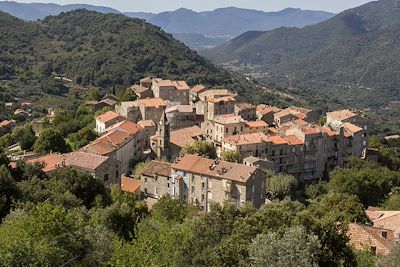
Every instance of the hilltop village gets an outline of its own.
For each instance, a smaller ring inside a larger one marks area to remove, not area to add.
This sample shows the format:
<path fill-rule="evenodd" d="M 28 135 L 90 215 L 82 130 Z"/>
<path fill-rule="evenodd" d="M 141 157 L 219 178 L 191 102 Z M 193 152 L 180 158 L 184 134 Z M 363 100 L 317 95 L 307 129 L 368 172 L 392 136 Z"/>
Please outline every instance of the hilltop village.
<path fill-rule="evenodd" d="M 136 194 L 138 199 L 156 200 L 167 194 L 196 205 L 204 211 L 209 211 L 211 202 L 223 203 L 228 201 L 240 207 L 247 202 L 252 202 L 256 208 L 264 205 L 266 187 L 264 170 L 293 175 L 301 183 L 307 183 L 327 177 L 330 171 L 337 167 L 342 167 L 346 158 L 353 157 L 366 157 L 368 133 L 367 120 L 361 112 L 352 110 L 340 110 L 327 113 L 325 123 L 316 125 L 319 115 L 312 110 L 293 106 L 284 109 L 263 104 L 256 106 L 245 102 L 236 94 L 227 89 L 209 88 L 203 85 L 190 86 L 184 81 L 175 81 L 147 77 L 127 90 L 138 98 L 133 101 L 119 102 L 117 97 L 111 94 L 98 101 L 87 101 L 86 105 L 97 111 L 106 107 L 110 110 L 96 117 L 95 130 L 100 136 L 77 151 L 64 154 L 50 154 L 38 157 L 22 157 L 29 163 L 43 163 L 45 173 L 62 168 L 74 168 L 91 174 L 108 185 L 119 185 L 122 190 Z M 209 156 L 181 153 L 184 149 L 195 145 L 215 147 L 215 155 Z M 140 179 L 134 179 L 132 175 L 133 168 L 140 162 L 150 162 L 142 172 Z"/>

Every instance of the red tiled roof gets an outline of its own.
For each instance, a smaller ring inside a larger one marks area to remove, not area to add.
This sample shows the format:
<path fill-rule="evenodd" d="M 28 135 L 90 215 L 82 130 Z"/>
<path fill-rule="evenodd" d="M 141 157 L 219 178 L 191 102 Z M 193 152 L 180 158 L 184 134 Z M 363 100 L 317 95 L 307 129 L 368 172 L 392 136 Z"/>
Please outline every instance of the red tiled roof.
<path fill-rule="evenodd" d="M 150 98 L 146 99 L 141 99 L 137 100 L 139 104 L 145 107 L 163 107 L 167 106 L 167 104 L 163 99 L 159 98 Z"/>
<path fill-rule="evenodd" d="M 291 136 L 285 136 L 281 138 L 285 139 L 289 144 L 290 145 L 303 145 L 304 143 L 304 142 L 295 136 L 293 135 L 289 135 Z"/>
<path fill-rule="evenodd" d="M 220 161 L 216 165 L 214 160 L 203 158 L 199 156 L 186 154 L 176 160 L 178 161 L 171 166 L 172 169 L 194 173 L 216 178 L 230 180 L 239 182 L 246 183 L 249 179 L 257 170 L 257 168 L 252 167 L 241 164 Z"/>
<path fill-rule="evenodd" d="M 251 128 L 264 127 L 269 127 L 269 126 L 266 122 L 262 121 L 248 121 L 247 120 L 246 125 Z"/>
<path fill-rule="evenodd" d="M 207 90 L 207 87 L 203 85 L 198 85 L 194 86 L 191 90 L 192 93 L 196 93 L 197 94 L 203 92 Z"/>
<path fill-rule="evenodd" d="M 348 119 L 357 115 L 356 113 L 350 110 L 346 109 L 345 110 L 341 110 L 330 112 L 327 113 L 327 116 L 334 118 L 336 120 L 340 121 Z"/>
<path fill-rule="evenodd" d="M 105 130 L 105 132 L 109 132 L 117 129 L 125 131 L 133 135 L 137 133 L 142 130 L 142 127 L 139 125 L 129 120 L 125 120 L 123 121 L 113 125 Z"/>
<path fill-rule="evenodd" d="M 153 177 L 156 175 L 158 175 L 166 177 L 170 177 L 171 175 L 171 163 L 162 162 L 158 161 L 151 161 L 148 166 L 143 170 L 142 175 Z"/>
<path fill-rule="evenodd" d="M 74 167 L 90 171 L 93 171 L 106 161 L 108 157 L 87 153 L 80 151 L 70 153 L 66 154 L 51 154 L 43 156 L 38 158 L 32 159 L 27 161 L 28 164 L 42 163 L 44 165 L 43 172 L 49 172 L 53 171 L 57 169 L 68 167 Z"/>
<path fill-rule="evenodd" d="M 120 117 L 120 115 L 114 112 L 110 111 L 107 112 L 97 117 L 96 120 L 97 120 L 103 123 L 107 123 L 107 122 L 115 119 L 119 117 Z"/>
<path fill-rule="evenodd" d="M 101 155 L 107 155 L 112 152 L 118 149 L 123 145 L 133 138 L 134 135 L 126 131 L 117 129 L 112 131 L 111 131 L 100 137 L 83 148 L 82 150 L 85 151 L 96 154 Z"/>
<path fill-rule="evenodd" d="M 174 81 L 172 82 L 177 90 L 190 90 L 190 88 L 186 82 L 187 81 Z"/>
<path fill-rule="evenodd" d="M 123 175 L 122 177 L 121 175 L 121 190 L 125 192 L 135 193 L 136 192 L 139 190 L 140 190 L 141 184 L 140 180 L 137 180 Z"/>
<path fill-rule="evenodd" d="M 152 127 L 157 125 L 153 122 L 155 121 L 149 120 L 142 120 L 138 122 L 138 126 L 139 125 L 143 128 L 148 127 Z"/>
<path fill-rule="evenodd" d="M 187 145 L 191 145 L 197 141 L 205 139 L 205 135 L 203 131 L 197 126 L 193 126 L 193 127 L 184 128 L 179 130 L 171 131 L 170 136 L 170 143 L 175 145 L 179 147 L 183 147 Z"/>
<path fill-rule="evenodd" d="M 63 168 L 63 166 L 61 166 L 62 158 L 63 157 L 59 154 L 50 154 L 37 158 L 28 160 L 27 163 L 30 164 L 34 164 L 39 163 L 44 165 L 43 169 L 42 169 L 45 173 L 53 171 L 60 168 Z"/>

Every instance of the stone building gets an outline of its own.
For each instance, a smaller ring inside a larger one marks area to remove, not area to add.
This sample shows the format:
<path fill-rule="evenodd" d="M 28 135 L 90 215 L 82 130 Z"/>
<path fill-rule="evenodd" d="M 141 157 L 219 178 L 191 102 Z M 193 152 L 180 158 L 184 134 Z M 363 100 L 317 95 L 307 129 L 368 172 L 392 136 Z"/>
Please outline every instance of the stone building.
<path fill-rule="evenodd" d="M 139 85 L 134 85 L 129 88 L 136 96 L 137 94 L 138 99 L 154 98 L 153 92 L 152 92 L 151 88 L 146 87 Z"/>
<path fill-rule="evenodd" d="M 66 168 L 70 168 L 78 170 L 90 174 L 101 181 L 106 185 L 119 185 L 120 181 L 121 171 L 121 162 L 117 160 L 104 156 L 87 153 L 80 151 L 70 153 L 66 154 L 51 154 L 47 155 L 37 158 L 28 160 L 27 163 L 30 164 L 34 164 L 38 163 L 43 164 L 43 171 L 47 173 L 57 170 Z"/>
<path fill-rule="evenodd" d="M 156 78 L 152 80 L 152 89 L 154 97 L 158 98 L 179 104 L 184 105 L 189 105 L 189 96 L 190 88 L 185 81 L 178 81 L 164 80 L 160 78 Z"/>
<path fill-rule="evenodd" d="M 211 98 L 207 100 L 205 108 L 204 113 L 205 120 L 214 120 L 217 116 L 230 114 L 234 114 L 236 101 L 235 97 L 231 96 L 223 96 L 225 97 L 215 98 Z"/>
<path fill-rule="evenodd" d="M 234 113 L 235 115 L 239 115 L 245 120 L 251 121 L 255 121 L 257 119 L 256 112 L 256 107 L 249 103 L 236 103 L 234 107 Z"/>
<path fill-rule="evenodd" d="M 139 99 L 135 101 L 126 102 L 122 102 L 121 104 L 116 106 L 116 112 L 120 115 L 130 119 L 135 122 L 138 122 L 142 120 L 152 120 L 155 122 L 157 122 L 162 114 L 165 110 L 167 106 L 167 102 L 160 98 L 150 98 L 148 99 Z"/>
<path fill-rule="evenodd" d="M 141 175 L 141 186 L 144 197 L 156 198 L 157 199 L 165 195 L 169 195 L 174 196 L 179 195 L 179 179 L 173 178 L 171 175 L 171 163 L 162 162 L 158 161 L 152 161 L 144 170 Z"/>
<path fill-rule="evenodd" d="M 267 134 L 268 132 L 269 125 L 266 122 L 262 121 L 248 121 L 246 122 L 245 123 L 245 133 L 263 133 Z"/>
<path fill-rule="evenodd" d="M 167 119 L 170 124 L 171 131 L 172 130 L 173 130 L 190 127 L 196 125 L 197 123 L 197 118 L 195 109 L 192 106 L 188 105 L 176 105 L 176 106 L 169 108 L 166 109 L 166 113 Z"/>
<path fill-rule="evenodd" d="M 105 129 L 119 122 L 126 120 L 127 119 L 114 112 L 110 111 L 107 112 L 101 115 L 96 118 L 96 132 L 101 133 L 102 133 L 106 130 Z"/>
<path fill-rule="evenodd" d="M 280 112 L 281 110 L 281 109 L 276 107 L 263 104 L 256 106 L 256 115 L 258 120 L 261 120 L 265 122 L 269 125 L 273 125 L 274 123 L 274 114 Z"/>
<path fill-rule="evenodd" d="M 226 137 L 243 133 L 245 130 L 245 122 L 240 115 L 228 114 L 226 115 L 222 115 L 215 117 L 214 122 L 214 127 L 212 140 L 216 146 L 221 146 L 222 142 Z"/>
<path fill-rule="evenodd" d="M 350 223 L 348 227 L 349 244 L 356 249 L 359 250 L 369 251 L 372 255 L 377 256 L 384 256 L 389 254 L 391 250 L 396 244 L 394 234 L 392 230 L 370 226 L 362 224 Z"/>
<path fill-rule="evenodd" d="M 151 148 L 153 152 L 153 153 L 157 159 L 170 159 L 170 127 L 165 112 L 163 112 L 161 116 L 157 122 L 157 130 L 156 135 L 152 136 L 150 139 Z"/>
<path fill-rule="evenodd" d="M 121 169 L 124 174 L 130 173 L 134 162 L 141 160 L 143 155 L 143 129 L 138 125 L 126 119 L 125 121 L 118 123 L 107 129 L 106 128 L 105 134 L 93 141 L 80 150 L 90 153 L 109 157 L 116 160 L 120 161 L 122 165 Z"/>
<path fill-rule="evenodd" d="M 150 150 L 151 148 L 150 142 L 150 138 L 155 135 L 156 135 L 157 131 L 157 125 L 151 120 L 143 120 L 138 122 L 138 125 L 142 127 L 143 129 L 143 144 L 144 150 Z"/>
<path fill-rule="evenodd" d="M 202 130 L 197 126 L 193 126 L 191 127 L 185 128 L 177 130 L 171 131 L 170 138 L 170 154 L 171 160 L 175 160 L 179 156 L 182 149 L 184 147 L 188 145 L 191 145 L 198 141 L 204 141 L 206 140 L 206 136 Z"/>
<path fill-rule="evenodd" d="M 185 201 L 196 205 L 205 211 L 209 211 L 211 203 L 218 203 L 223 205 L 225 201 L 231 202 L 238 208 L 242 206 L 247 202 L 252 203 L 256 208 L 260 208 L 265 202 L 265 176 L 260 169 L 240 164 L 208 159 L 193 155 L 184 155 L 176 160 L 176 162 L 171 166 L 172 172 L 172 179 L 177 179 L 182 180 L 182 184 L 179 197 Z"/>

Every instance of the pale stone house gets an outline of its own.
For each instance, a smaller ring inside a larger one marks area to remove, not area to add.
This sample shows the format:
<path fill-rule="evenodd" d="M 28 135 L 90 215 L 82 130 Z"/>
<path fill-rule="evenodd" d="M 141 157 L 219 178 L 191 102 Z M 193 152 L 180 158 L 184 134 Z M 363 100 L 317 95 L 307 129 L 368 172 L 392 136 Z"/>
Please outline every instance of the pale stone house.
<path fill-rule="evenodd" d="M 111 126 L 122 121 L 126 120 L 127 119 L 114 112 L 110 111 L 109 111 L 104 114 L 101 115 L 96 118 L 96 132 L 101 133 L 103 133 L 105 130 L 106 129 Z"/>
<path fill-rule="evenodd" d="M 160 78 L 156 78 L 152 80 L 152 90 L 155 98 L 159 98 L 183 105 L 189 105 L 189 96 L 190 88 L 185 81 L 178 81 L 164 80 Z"/>
<path fill-rule="evenodd" d="M 80 151 L 70 153 L 66 154 L 51 154 L 43 156 L 38 158 L 32 159 L 27 161 L 28 164 L 33 164 L 38 163 L 43 164 L 43 171 L 47 173 L 52 172 L 56 170 L 67 168 L 71 168 L 79 170 L 90 174 L 101 181 L 106 185 L 114 184 L 119 185 L 120 181 L 121 171 L 121 162 L 117 160 L 113 159 L 109 157 L 87 153 Z"/>
<path fill-rule="evenodd" d="M 179 194 L 179 179 L 173 178 L 171 174 L 171 163 L 162 162 L 158 161 L 152 161 L 144 170 L 141 175 L 141 187 L 145 197 L 155 198 L 158 199 L 165 195 L 178 196 Z"/>
<path fill-rule="evenodd" d="M 122 102 L 121 104 L 116 106 L 116 112 L 122 116 L 126 117 L 135 122 L 138 122 L 142 120 L 152 120 L 156 123 L 165 110 L 167 106 L 167 102 L 160 98 L 149 98 L 147 99 L 139 99 L 135 101 L 126 102 Z"/>
<path fill-rule="evenodd" d="M 154 98 L 154 96 L 152 90 L 150 88 L 139 85 L 134 85 L 129 88 L 133 93 L 137 95 L 138 99 Z"/>
<path fill-rule="evenodd" d="M 120 161 L 122 165 L 121 169 L 124 174 L 128 174 L 130 172 L 134 162 L 141 160 L 143 156 L 143 129 L 138 125 L 126 119 L 125 121 L 118 123 L 107 129 L 106 128 L 105 134 L 95 140 L 80 150 L 86 152 L 109 157 L 116 160 Z"/>
<path fill-rule="evenodd" d="M 280 112 L 281 110 L 281 109 L 276 107 L 263 104 L 256 106 L 256 111 L 257 119 L 265 122 L 270 125 L 273 125 L 274 123 L 274 114 Z"/>
<path fill-rule="evenodd" d="M 205 211 L 209 211 L 211 203 L 215 202 L 223 205 L 225 201 L 231 202 L 238 208 L 247 202 L 252 203 L 256 208 L 260 208 L 265 202 L 265 175 L 260 169 L 235 163 L 231 163 L 223 161 L 216 161 L 193 155 L 184 155 L 176 160 L 176 162 L 171 166 L 173 179 L 182 179 L 182 186 L 180 189 L 180 198 L 189 203 L 193 203 Z"/>
<path fill-rule="evenodd" d="M 197 123 L 197 118 L 195 109 L 192 106 L 188 105 L 177 105 L 173 107 L 171 107 L 166 109 L 166 113 L 167 119 L 170 124 L 171 131 L 172 130 L 173 130 L 190 127 L 196 125 Z"/>
<path fill-rule="evenodd" d="M 236 103 L 234 109 L 234 113 L 235 115 L 239 115 L 245 120 L 251 121 L 255 121 L 257 119 L 256 112 L 256 107 L 249 103 Z"/>

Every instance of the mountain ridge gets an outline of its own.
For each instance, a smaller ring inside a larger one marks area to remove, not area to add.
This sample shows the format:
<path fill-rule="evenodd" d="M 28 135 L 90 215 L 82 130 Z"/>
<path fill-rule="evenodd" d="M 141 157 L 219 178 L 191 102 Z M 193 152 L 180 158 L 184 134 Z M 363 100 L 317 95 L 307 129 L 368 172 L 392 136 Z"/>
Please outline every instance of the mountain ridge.
<path fill-rule="evenodd" d="M 294 28 L 281 28 L 264 32 L 247 32 L 212 50 L 201 53 L 216 63 L 224 64 L 228 66 L 251 66 L 255 72 L 269 73 L 264 80 L 271 83 L 284 84 L 290 84 L 304 89 L 297 93 L 304 97 L 310 95 L 321 94 L 321 98 L 325 98 L 333 102 L 338 101 L 344 105 L 363 108 L 383 106 L 392 101 L 400 101 L 400 70 L 400 19 L 400 0 L 382 0 L 373 2 L 345 11 L 326 21 L 300 29 Z"/>

